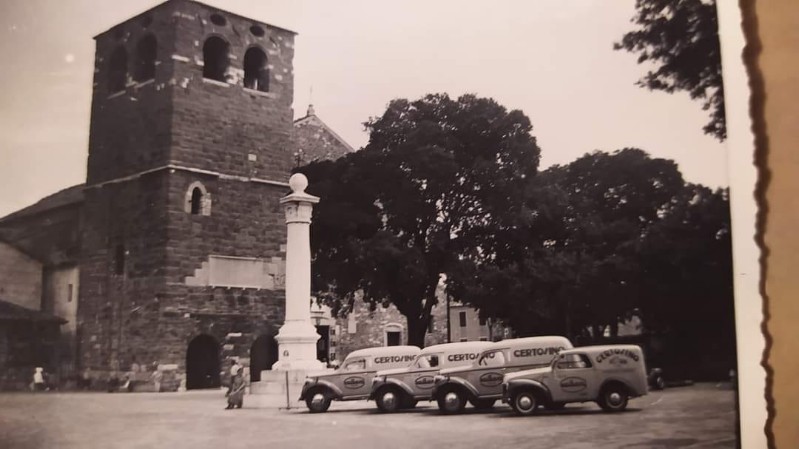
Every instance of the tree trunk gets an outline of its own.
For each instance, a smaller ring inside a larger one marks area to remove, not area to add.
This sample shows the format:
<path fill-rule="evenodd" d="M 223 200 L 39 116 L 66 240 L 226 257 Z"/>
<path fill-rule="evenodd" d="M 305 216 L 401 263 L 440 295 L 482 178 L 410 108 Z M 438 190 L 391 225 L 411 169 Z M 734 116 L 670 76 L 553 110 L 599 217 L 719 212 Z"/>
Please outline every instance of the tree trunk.
<path fill-rule="evenodd" d="M 408 344 L 414 346 L 421 348 L 425 347 L 425 337 L 427 328 L 427 324 L 430 318 L 428 313 L 426 317 L 411 316 L 407 317 L 408 331 Z"/>

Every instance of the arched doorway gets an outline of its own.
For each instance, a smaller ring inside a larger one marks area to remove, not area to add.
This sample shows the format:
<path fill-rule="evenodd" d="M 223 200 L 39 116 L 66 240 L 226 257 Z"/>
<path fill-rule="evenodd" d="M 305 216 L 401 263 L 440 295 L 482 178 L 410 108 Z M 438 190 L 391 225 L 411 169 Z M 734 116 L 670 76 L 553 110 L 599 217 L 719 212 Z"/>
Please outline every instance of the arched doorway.
<path fill-rule="evenodd" d="M 253 343 L 250 349 L 250 377 L 251 381 L 261 381 L 261 370 L 270 370 L 272 366 L 278 359 L 278 346 L 274 337 L 270 335 L 260 335 Z"/>
<path fill-rule="evenodd" d="M 220 386 L 220 377 L 219 344 L 213 337 L 204 334 L 196 337 L 189 343 L 186 358 L 186 389 L 216 388 Z"/>

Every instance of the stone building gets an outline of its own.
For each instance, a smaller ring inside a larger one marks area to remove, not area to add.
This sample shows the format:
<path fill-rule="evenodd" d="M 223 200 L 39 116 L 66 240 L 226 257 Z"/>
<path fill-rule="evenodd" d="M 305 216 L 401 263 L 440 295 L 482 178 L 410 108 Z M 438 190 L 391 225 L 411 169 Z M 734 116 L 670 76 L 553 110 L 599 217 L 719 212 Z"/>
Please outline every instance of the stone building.
<path fill-rule="evenodd" d="M 254 381 L 278 359 L 275 338 L 285 314 L 284 268 L 286 229 L 279 199 L 289 192 L 287 181 L 292 167 L 318 159 L 339 157 L 354 150 L 309 109 L 305 117 L 293 121 L 294 32 L 189 0 L 169 0 L 97 35 L 86 183 L 63 190 L 0 220 L 0 303 L 20 327 L 47 322 L 47 349 L 29 360 L 7 359 L 22 372 L 40 363 L 66 380 L 86 371 L 100 381 L 132 370 L 136 379 L 147 379 L 155 369 L 184 378 L 187 389 L 219 386 L 232 359 L 249 366 Z M 353 348 L 406 342 L 404 318 L 392 308 L 371 313 L 358 310 L 351 327 L 322 314 L 317 323 L 322 335 L 320 357 L 341 359 Z M 442 319 L 436 317 L 428 343 L 442 342 Z M 9 338 L 0 341 L 0 365 L 2 357 Z M 165 389 L 177 388 L 177 382 L 164 383 Z"/>

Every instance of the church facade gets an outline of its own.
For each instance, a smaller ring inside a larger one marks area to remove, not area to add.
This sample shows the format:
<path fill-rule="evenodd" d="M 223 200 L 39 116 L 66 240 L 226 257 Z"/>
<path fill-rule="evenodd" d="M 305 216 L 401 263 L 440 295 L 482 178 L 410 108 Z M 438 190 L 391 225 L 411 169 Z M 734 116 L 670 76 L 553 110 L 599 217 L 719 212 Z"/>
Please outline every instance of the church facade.
<path fill-rule="evenodd" d="M 37 322 L 61 328 L 57 342 L 40 349 L 26 364 L 9 357 L 11 328 L 0 319 L 0 389 L 24 378 L 33 363 L 68 379 L 83 373 L 101 381 L 119 373 L 163 371 L 185 379 L 186 388 L 219 387 L 230 360 L 245 362 L 254 381 L 278 359 L 275 337 L 284 318 L 285 222 L 279 200 L 289 192 L 287 183 L 292 167 L 315 160 L 337 158 L 353 150 L 309 108 L 305 117 L 293 121 L 293 82 L 294 32 L 189 0 L 170 0 L 96 35 L 96 51 L 86 183 L 57 193 L 0 220 L 0 303 L 38 312 Z M 320 357 L 340 360 L 351 350 L 370 345 L 404 343 L 405 322 L 397 312 L 384 320 L 386 329 L 348 323 L 376 318 L 367 310 L 342 321 L 323 315 L 317 321 L 324 339 Z M 442 342 L 442 319 L 437 319 L 429 342 Z M 14 326 L 29 326 L 30 314 L 21 314 Z"/>

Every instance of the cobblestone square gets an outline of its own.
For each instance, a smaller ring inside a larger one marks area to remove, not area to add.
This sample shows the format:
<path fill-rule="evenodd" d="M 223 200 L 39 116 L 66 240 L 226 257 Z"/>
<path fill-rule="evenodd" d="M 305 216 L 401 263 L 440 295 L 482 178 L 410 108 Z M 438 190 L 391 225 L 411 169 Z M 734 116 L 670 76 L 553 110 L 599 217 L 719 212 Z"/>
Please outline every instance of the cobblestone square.
<path fill-rule="evenodd" d="M 392 415 L 379 414 L 372 401 L 334 402 L 328 413 L 310 415 L 305 408 L 284 410 L 260 397 L 248 394 L 242 410 L 223 410 L 225 403 L 223 391 L 195 391 L 184 393 L 109 394 L 105 393 L 12 393 L 0 395 L 0 442 L 7 449 L 71 448 L 223 448 L 268 447 L 295 448 L 321 447 L 340 448 L 378 447 L 382 449 L 397 448 L 491 448 L 495 447 L 656 449 L 661 448 L 735 448 L 735 392 L 728 384 L 699 384 L 657 391 L 631 401 L 628 411 L 617 414 L 603 413 L 594 403 L 572 404 L 560 412 L 542 412 L 532 417 L 518 417 L 506 406 L 498 406 L 490 412 L 478 412 L 468 407 L 465 414 L 454 416 L 440 415 L 434 403 L 420 403 L 416 409 Z"/>

